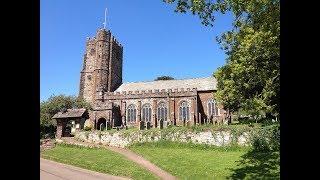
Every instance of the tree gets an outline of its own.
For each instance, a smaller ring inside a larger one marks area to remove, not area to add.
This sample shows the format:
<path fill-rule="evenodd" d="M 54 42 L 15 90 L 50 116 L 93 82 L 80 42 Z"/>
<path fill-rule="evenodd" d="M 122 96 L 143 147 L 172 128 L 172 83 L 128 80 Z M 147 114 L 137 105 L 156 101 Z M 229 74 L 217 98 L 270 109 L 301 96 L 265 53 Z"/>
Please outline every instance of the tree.
<path fill-rule="evenodd" d="M 56 123 L 52 118 L 56 113 L 63 110 L 63 109 L 74 108 L 82 108 L 91 109 L 91 108 L 90 104 L 84 101 L 83 99 L 73 96 L 60 95 L 56 96 L 52 95 L 52 96 L 47 99 L 49 100 L 43 101 L 40 104 L 40 124 L 41 132 L 42 134 L 49 133 L 53 133 L 47 131 L 53 131 L 56 126 Z"/>
<path fill-rule="evenodd" d="M 234 14 L 233 27 L 234 28 L 222 34 L 217 40 L 227 55 L 226 64 L 218 69 L 214 74 L 218 82 L 217 99 L 227 108 L 232 111 L 236 111 L 240 109 L 246 110 L 255 116 L 259 112 L 264 112 L 268 114 L 279 115 L 280 110 L 280 4 L 279 0 L 219 0 L 215 1 L 205 0 L 164 0 L 164 2 L 171 3 L 176 3 L 176 12 L 186 13 L 188 11 L 198 15 L 202 22 L 206 26 L 212 26 L 215 19 L 213 13 L 215 12 L 224 14 L 228 11 Z"/>
<path fill-rule="evenodd" d="M 170 76 L 160 76 L 156 78 L 155 81 L 162 80 L 173 80 L 174 78 Z"/>

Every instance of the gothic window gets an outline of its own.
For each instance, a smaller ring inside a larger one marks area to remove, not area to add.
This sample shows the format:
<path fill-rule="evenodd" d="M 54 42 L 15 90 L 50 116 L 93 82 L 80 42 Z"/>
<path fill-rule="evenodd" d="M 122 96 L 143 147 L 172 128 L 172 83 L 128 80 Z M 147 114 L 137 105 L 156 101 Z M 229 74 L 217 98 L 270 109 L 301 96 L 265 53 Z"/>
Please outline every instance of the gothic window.
<path fill-rule="evenodd" d="M 184 121 L 188 121 L 190 116 L 189 114 L 190 112 L 190 108 L 189 104 L 185 101 L 183 101 L 180 103 L 179 112 L 179 120 L 181 121 L 186 120 Z"/>
<path fill-rule="evenodd" d="M 93 49 L 90 50 L 90 55 L 93 56 L 95 52 L 95 50 Z"/>
<path fill-rule="evenodd" d="M 208 114 L 209 116 L 214 115 L 212 116 L 216 116 L 220 115 L 218 113 L 218 109 L 216 101 L 212 99 L 211 98 L 208 102 Z"/>
<path fill-rule="evenodd" d="M 136 110 L 135 105 L 132 104 L 128 106 L 127 111 L 127 122 L 130 123 L 134 123 L 136 120 Z"/>
<path fill-rule="evenodd" d="M 165 103 L 163 102 L 159 104 L 157 109 L 158 111 L 158 120 L 162 120 L 161 119 L 164 121 L 167 121 L 167 107 Z"/>
<path fill-rule="evenodd" d="M 142 111 L 142 121 L 149 122 L 151 122 L 151 105 L 149 104 L 145 104 L 144 106 L 143 104 Z"/>

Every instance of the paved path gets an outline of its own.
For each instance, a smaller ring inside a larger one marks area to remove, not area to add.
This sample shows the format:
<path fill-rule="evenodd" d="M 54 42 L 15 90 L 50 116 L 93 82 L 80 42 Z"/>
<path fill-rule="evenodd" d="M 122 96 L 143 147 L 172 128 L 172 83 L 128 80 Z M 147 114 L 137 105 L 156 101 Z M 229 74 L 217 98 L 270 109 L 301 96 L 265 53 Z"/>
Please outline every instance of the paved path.
<path fill-rule="evenodd" d="M 177 178 L 173 176 L 167 172 L 161 169 L 149 161 L 145 159 L 139 155 L 127 149 L 108 146 L 107 147 L 107 148 L 115 152 L 119 153 L 123 155 L 129 159 L 133 161 L 147 169 L 154 174 L 158 176 L 162 179 L 169 180 L 173 180 Z"/>
<path fill-rule="evenodd" d="M 75 144 L 83 146 L 89 146 L 102 147 L 121 154 L 128 158 L 130 160 L 136 163 L 145 168 L 155 175 L 161 178 L 162 179 L 168 180 L 172 180 L 177 179 L 177 178 L 173 176 L 169 173 L 163 170 L 149 161 L 145 159 L 141 156 L 133 152 L 128 149 L 115 147 L 109 146 L 104 146 L 90 143 L 77 141 L 73 138 L 65 138 L 62 140 L 66 143 L 71 144 Z"/>
<path fill-rule="evenodd" d="M 43 180 L 124 180 L 129 178 L 122 177 L 119 177 L 101 173 L 96 172 L 68 165 L 55 162 L 40 158 L 40 179 Z"/>

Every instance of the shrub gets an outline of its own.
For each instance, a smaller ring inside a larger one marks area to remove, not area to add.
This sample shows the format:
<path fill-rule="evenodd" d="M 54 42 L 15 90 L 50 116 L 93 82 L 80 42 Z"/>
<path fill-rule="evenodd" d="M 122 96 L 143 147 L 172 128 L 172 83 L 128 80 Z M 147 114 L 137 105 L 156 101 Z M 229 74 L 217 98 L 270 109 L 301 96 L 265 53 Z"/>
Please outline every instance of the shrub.
<path fill-rule="evenodd" d="M 276 151 L 280 150 L 280 126 L 274 126 L 272 133 L 271 140 L 271 146 L 272 150 L 276 150 Z"/>
<path fill-rule="evenodd" d="M 93 128 L 89 126 L 85 126 L 84 129 L 85 131 L 89 131 Z"/>
<path fill-rule="evenodd" d="M 93 128 L 93 124 L 92 123 L 89 119 L 85 121 L 84 125 L 84 129 L 85 131 L 89 131 Z"/>
<path fill-rule="evenodd" d="M 55 137 L 56 127 L 52 125 L 46 125 L 48 126 L 40 125 L 40 139 L 53 138 Z"/>
<path fill-rule="evenodd" d="M 252 145 L 254 150 L 259 151 L 278 151 L 280 148 L 280 126 L 278 125 L 274 125 L 272 126 L 264 127 L 256 131 L 253 135 L 251 141 L 252 139 Z"/>

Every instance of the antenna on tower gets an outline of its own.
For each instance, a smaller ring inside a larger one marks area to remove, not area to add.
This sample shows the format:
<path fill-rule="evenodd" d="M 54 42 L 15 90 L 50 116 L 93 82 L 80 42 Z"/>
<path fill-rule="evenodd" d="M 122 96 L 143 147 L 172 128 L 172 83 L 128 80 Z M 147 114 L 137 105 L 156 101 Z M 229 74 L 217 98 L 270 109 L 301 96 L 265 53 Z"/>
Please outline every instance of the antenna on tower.
<path fill-rule="evenodd" d="M 107 17 L 107 8 L 105 8 L 105 17 L 103 25 L 104 23 L 104 29 L 106 29 Z"/>

